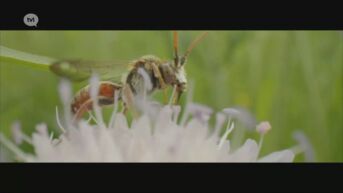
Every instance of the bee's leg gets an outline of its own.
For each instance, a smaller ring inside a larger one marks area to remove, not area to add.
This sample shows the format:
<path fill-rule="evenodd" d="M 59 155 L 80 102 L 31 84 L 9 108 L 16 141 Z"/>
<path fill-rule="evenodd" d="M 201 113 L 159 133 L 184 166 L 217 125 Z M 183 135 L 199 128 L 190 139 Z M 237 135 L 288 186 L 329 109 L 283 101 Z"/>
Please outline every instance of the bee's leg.
<path fill-rule="evenodd" d="M 182 93 L 186 90 L 186 84 L 178 84 L 180 85 L 176 85 L 176 92 L 173 99 L 173 104 L 179 104 Z"/>
<path fill-rule="evenodd" d="M 158 67 L 153 63 L 151 63 L 151 66 L 153 70 L 154 74 L 154 76 L 158 79 L 164 94 L 164 103 L 167 103 L 168 99 L 167 96 L 167 92 L 166 88 L 167 86 Z"/>
<path fill-rule="evenodd" d="M 122 91 L 123 92 L 122 96 L 124 103 L 124 107 L 123 112 L 126 116 L 129 109 L 131 110 L 134 117 L 138 117 L 138 115 L 135 109 L 134 104 L 134 95 L 131 89 L 129 84 L 125 84 Z"/>
<path fill-rule="evenodd" d="M 89 90 L 90 92 L 90 86 L 86 86 L 77 93 L 73 100 L 71 105 L 71 109 L 74 115 L 74 120 L 76 121 L 80 119 L 84 114 L 85 113 L 93 109 L 93 101 L 90 95 Z M 99 89 L 99 93 L 97 98 L 98 100 L 98 105 L 102 107 L 103 106 L 110 105 L 114 103 L 114 96 L 115 92 L 117 94 L 122 87 L 122 86 L 111 82 L 107 82 L 103 81 L 104 82 L 100 82 Z"/>
<path fill-rule="evenodd" d="M 175 95 L 174 94 L 173 104 L 175 105 L 179 104 L 181 96 L 183 92 L 183 91 L 177 89 Z"/>
<path fill-rule="evenodd" d="M 128 108 L 125 102 L 123 104 L 123 109 L 122 113 L 126 115 L 124 116 L 127 116 L 128 110 Z"/>

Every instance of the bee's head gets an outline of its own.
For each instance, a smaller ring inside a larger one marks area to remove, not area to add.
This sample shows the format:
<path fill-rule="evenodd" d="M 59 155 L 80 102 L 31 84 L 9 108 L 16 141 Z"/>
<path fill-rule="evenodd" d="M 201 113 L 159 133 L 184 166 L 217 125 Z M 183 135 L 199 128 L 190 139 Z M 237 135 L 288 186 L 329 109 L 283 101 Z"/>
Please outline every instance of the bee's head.
<path fill-rule="evenodd" d="M 174 72 L 175 82 L 175 84 L 179 86 L 183 90 L 187 89 L 186 88 L 187 81 L 186 77 L 186 73 L 184 67 L 184 66 L 186 62 L 186 58 L 185 56 L 181 57 L 177 56 L 174 59 L 174 63 L 172 68 Z"/>
<path fill-rule="evenodd" d="M 163 64 L 161 64 L 160 69 L 163 76 L 165 82 L 170 85 L 182 85 L 187 83 L 186 74 L 185 75 L 184 65 L 176 64 L 175 61 L 171 61 Z"/>
<path fill-rule="evenodd" d="M 174 58 L 173 62 L 169 63 L 167 68 L 166 66 L 165 70 L 166 69 L 164 74 L 167 78 L 168 83 L 171 84 L 177 85 L 181 90 L 185 90 L 187 82 L 186 75 L 184 68 L 185 64 L 186 64 L 187 58 L 190 53 L 195 46 L 196 46 L 198 42 L 204 38 L 207 33 L 207 32 L 204 33 L 199 36 L 195 39 L 193 41 L 188 48 L 183 56 L 179 56 L 178 53 L 178 36 L 177 32 L 174 32 Z"/>
<path fill-rule="evenodd" d="M 174 32 L 174 57 L 173 61 L 161 64 L 159 68 L 160 68 L 163 78 L 166 83 L 170 85 L 174 85 L 178 86 L 178 89 L 183 90 L 187 89 L 186 88 L 187 83 L 186 74 L 184 67 L 188 56 L 192 50 L 196 45 L 207 33 L 204 33 L 197 37 L 190 45 L 183 56 L 179 56 L 178 53 L 178 37 L 177 32 Z"/>

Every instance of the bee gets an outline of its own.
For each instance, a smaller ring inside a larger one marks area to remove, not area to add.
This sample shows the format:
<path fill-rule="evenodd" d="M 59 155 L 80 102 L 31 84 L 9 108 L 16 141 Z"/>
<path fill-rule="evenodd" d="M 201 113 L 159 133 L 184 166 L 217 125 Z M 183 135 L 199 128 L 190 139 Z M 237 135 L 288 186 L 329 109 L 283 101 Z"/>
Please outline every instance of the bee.
<path fill-rule="evenodd" d="M 140 58 L 129 63 L 130 68 L 124 79 L 119 80 L 115 78 L 119 76 L 115 74 L 115 68 L 116 64 L 111 62 L 103 63 L 93 61 L 73 60 L 63 60 L 53 63 L 50 67 L 51 71 L 60 76 L 65 77 L 73 81 L 82 81 L 90 78 L 93 73 L 97 73 L 101 75 L 102 79 L 99 83 L 99 90 L 97 98 L 98 105 L 101 107 L 114 104 L 116 95 L 118 99 L 124 101 L 125 111 L 132 106 L 133 97 L 144 92 L 150 94 L 157 90 L 163 90 L 166 96 L 166 89 L 169 85 L 175 88 L 175 95 L 173 95 L 173 103 L 175 104 L 179 103 L 181 95 L 187 90 L 187 79 L 186 72 L 184 67 L 188 57 L 192 50 L 205 36 L 207 32 L 201 34 L 191 42 L 188 48 L 183 55 L 180 56 L 178 52 L 178 32 L 173 32 L 173 42 L 174 56 L 173 60 L 166 61 L 152 55 L 147 55 Z M 72 101 L 71 106 L 71 110 L 77 120 L 81 118 L 86 112 L 93 110 L 93 102 L 90 96 L 90 85 L 88 85 L 77 92 Z M 139 69 L 143 70 L 148 76 L 152 85 L 152 87 L 147 90 L 144 86 L 144 79 L 143 74 L 139 73 Z"/>

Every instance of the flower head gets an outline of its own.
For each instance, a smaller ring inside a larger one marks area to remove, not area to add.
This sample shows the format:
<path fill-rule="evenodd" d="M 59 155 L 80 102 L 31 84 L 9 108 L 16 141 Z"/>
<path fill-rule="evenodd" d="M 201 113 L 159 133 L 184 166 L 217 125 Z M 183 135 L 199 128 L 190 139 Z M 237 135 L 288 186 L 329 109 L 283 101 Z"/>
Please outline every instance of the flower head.
<path fill-rule="evenodd" d="M 259 150 L 261 145 L 252 139 L 247 139 L 242 146 L 235 150 L 231 148 L 228 136 L 234 129 L 234 121 L 228 115 L 232 115 L 245 120 L 251 120 L 239 117 L 240 111 L 235 111 L 228 109 L 215 114 L 216 120 L 214 127 L 215 132 L 210 132 L 212 129 L 209 120 L 214 111 L 210 108 L 203 105 L 192 103 L 187 104 L 185 112 L 181 120 L 188 120 L 177 122 L 182 107 L 171 105 L 162 105 L 148 100 L 138 101 L 137 106 L 142 112 L 140 116 L 136 118 L 129 124 L 125 115 L 119 112 L 115 108 L 110 122 L 108 125 L 104 122 L 98 107 L 96 107 L 95 115 L 96 124 L 90 124 L 89 121 L 82 120 L 76 124 L 66 124 L 66 128 L 62 129 L 62 133 L 56 139 L 49 133 L 46 125 L 42 124 L 38 125 L 35 132 L 27 139 L 32 145 L 35 151 L 35 155 L 25 153 L 0 134 L 0 141 L 11 149 L 21 161 L 36 162 L 254 162 L 258 161 L 265 162 L 291 162 L 294 158 L 294 153 L 290 150 L 286 150 L 275 152 L 261 158 L 259 156 Z M 69 93 L 68 84 L 63 80 L 60 91 Z M 18 140 L 28 138 L 16 127 L 15 132 L 19 136 Z M 220 130 L 226 121 L 228 122 L 224 134 L 220 136 L 218 130 Z M 61 93 L 66 108 L 69 100 L 66 96 L 70 93 L 65 94 Z M 265 122 L 258 126 L 262 130 L 268 130 Z M 94 85 L 97 79 L 92 79 Z M 71 117 L 65 119 L 71 121 Z"/>

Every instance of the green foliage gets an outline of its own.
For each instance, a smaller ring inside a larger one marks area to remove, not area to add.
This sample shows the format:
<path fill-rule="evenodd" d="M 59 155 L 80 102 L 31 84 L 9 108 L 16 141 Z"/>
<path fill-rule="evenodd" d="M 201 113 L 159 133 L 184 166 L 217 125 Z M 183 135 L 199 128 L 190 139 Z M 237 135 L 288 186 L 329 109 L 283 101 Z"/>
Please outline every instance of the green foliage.
<path fill-rule="evenodd" d="M 269 120 L 273 128 L 265 138 L 262 154 L 273 151 L 290 147 L 296 144 L 292 137 L 292 133 L 297 130 L 302 130 L 308 137 L 314 147 L 318 161 L 343 161 L 343 90 L 343 53 L 343 36 L 341 32 L 331 31 L 210 31 L 208 35 L 191 53 L 186 67 L 189 79 L 194 81 L 195 85 L 193 98 L 195 102 L 205 104 L 219 110 L 227 107 L 240 106 L 249 109 L 259 121 Z M 61 59 L 120 60 L 131 60 L 147 54 L 153 54 L 164 59 L 171 59 L 173 55 L 172 48 L 172 36 L 170 32 L 163 31 L 29 31 L 0 31 L 1 45 L 14 49 L 34 54 Z M 60 105 L 59 95 L 57 91 L 59 78 L 49 71 L 43 71 L 23 65 L 17 65 L 10 61 L 0 60 L 0 130 L 10 136 L 10 126 L 16 120 L 20 120 L 25 133 L 31 133 L 37 123 L 46 122 L 51 129 L 57 129 L 55 118 L 55 106 Z M 200 32 L 192 31 L 180 31 L 180 47 L 181 53 L 186 49 L 188 45 Z M 258 136 L 251 133 L 236 133 L 237 137 L 244 135 L 254 137 Z M 74 84 L 74 91 L 84 86 L 85 82 Z M 161 98 L 159 92 L 156 97 Z"/>

